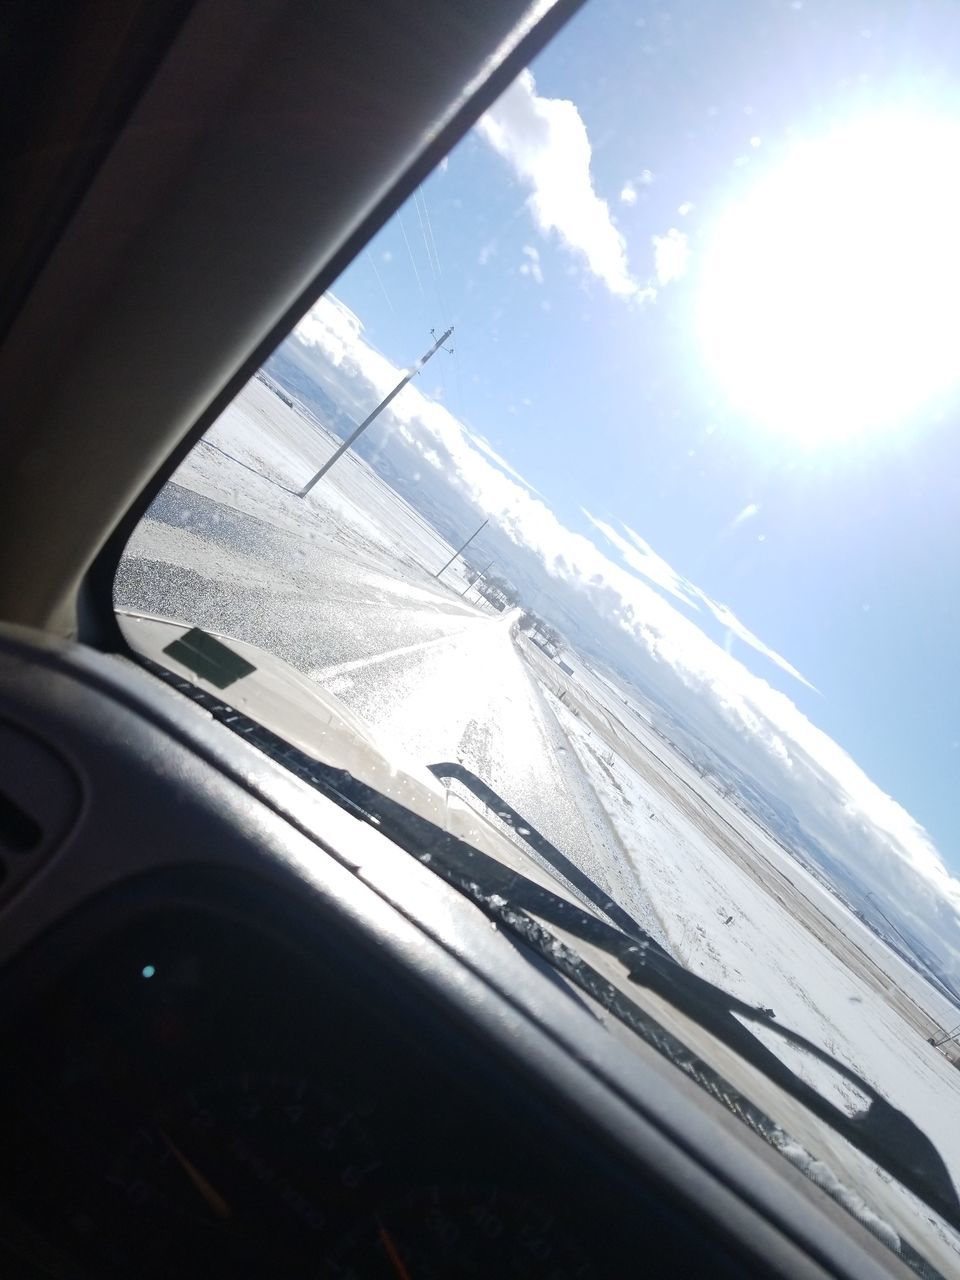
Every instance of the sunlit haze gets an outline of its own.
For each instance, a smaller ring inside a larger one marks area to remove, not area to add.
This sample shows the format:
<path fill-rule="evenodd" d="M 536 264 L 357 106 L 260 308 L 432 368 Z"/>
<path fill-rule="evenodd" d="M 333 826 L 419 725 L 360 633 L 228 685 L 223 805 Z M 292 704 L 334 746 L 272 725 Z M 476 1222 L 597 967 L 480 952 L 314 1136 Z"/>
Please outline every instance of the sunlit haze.
<path fill-rule="evenodd" d="M 811 444 L 909 425 L 915 414 L 936 412 L 938 399 L 957 380 L 960 282 L 960 180 L 955 162 L 960 149 L 960 120 L 903 112 L 885 112 L 852 122 L 824 136 L 798 144 L 718 218 L 709 240 L 703 268 L 700 323 L 707 360 L 733 405 L 762 426 Z"/>

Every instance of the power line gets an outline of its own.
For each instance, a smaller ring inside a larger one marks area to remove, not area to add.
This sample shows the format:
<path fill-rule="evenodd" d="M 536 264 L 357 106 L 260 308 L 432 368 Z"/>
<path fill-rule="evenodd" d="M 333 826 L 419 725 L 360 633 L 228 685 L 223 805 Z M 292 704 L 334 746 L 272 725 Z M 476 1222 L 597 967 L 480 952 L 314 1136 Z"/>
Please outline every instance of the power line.
<path fill-rule="evenodd" d="M 417 267 L 410 243 L 403 223 L 400 210 L 398 208 L 397 213 L 397 219 L 408 253 L 420 293 L 425 297 L 425 293 L 419 271 Z"/>
<path fill-rule="evenodd" d="M 443 274 L 438 250 L 425 195 L 422 186 L 418 186 L 417 191 L 419 195 L 430 243 L 432 248 L 438 276 L 442 278 Z"/>
<path fill-rule="evenodd" d="M 416 187 L 413 196 L 413 201 L 417 216 L 422 238 L 424 243 L 425 252 L 431 273 L 435 280 L 437 273 L 426 231 L 426 226 L 422 211 L 420 187 Z"/>
<path fill-rule="evenodd" d="M 392 313 L 396 316 L 396 311 L 376 264 L 371 252 L 367 249 L 366 255 L 382 291 L 386 301 Z"/>
<path fill-rule="evenodd" d="M 449 315 L 441 285 L 442 271 L 438 252 L 422 187 L 418 186 L 414 193 L 414 204 L 417 214 L 427 259 L 430 269 L 443 323 L 449 323 Z"/>

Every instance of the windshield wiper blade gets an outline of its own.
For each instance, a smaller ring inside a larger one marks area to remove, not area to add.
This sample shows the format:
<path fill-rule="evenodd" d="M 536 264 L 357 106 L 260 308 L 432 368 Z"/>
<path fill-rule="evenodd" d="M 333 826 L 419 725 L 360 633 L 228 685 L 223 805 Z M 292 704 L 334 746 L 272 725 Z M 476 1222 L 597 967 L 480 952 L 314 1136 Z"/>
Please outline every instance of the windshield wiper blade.
<path fill-rule="evenodd" d="M 430 772 L 441 781 L 457 781 L 485 805 L 546 863 L 584 898 L 595 906 L 624 933 L 661 951 L 660 944 L 638 925 L 634 918 L 503 798 L 474 773 L 460 763 L 444 762 L 427 766 Z"/>
<path fill-rule="evenodd" d="M 854 1070 L 800 1034 L 778 1023 L 772 1011 L 748 1004 L 681 965 L 518 812 L 481 779 L 461 765 L 447 762 L 428 766 L 440 780 L 456 780 L 469 789 L 535 851 L 581 891 L 612 920 L 628 921 L 626 929 L 609 925 L 525 877 L 507 871 L 503 888 L 508 891 L 507 910 L 529 912 L 613 957 L 623 965 L 630 980 L 654 992 L 717 1037 L 873 1159 L 884 1166 L 911 1189 L 933 1201 L 954 1226 L 960 1226 L 960 1200 L 944 1162 L 926 1134 Z M 768 1029 L 784 1041 L 828 1066 L 866 1097 L 870 1105 L 850 1117 L 800 1077 L 748 1030 L 740 1019 Z M 549 950 L 555 941 L 548 936 Z"/>

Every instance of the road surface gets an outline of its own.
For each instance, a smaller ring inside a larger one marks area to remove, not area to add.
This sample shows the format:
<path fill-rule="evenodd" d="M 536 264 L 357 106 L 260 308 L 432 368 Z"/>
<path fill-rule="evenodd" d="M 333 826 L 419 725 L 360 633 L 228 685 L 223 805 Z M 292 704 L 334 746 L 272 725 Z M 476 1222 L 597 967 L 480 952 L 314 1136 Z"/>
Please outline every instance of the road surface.
<path fill-rule="evenodd" d="M 115 590 L 116 605 L 178 619 L 248 641 L 280 656 L 334 694 L 371 726 L 387 747 L 426 764 L 455 760 L 475 772 L 649 931 L 664 941 L 660 926 L 615 833 L 503 615 L 483 611 L 409 563 L 400 576 L 376 554 L 364 555 L 356 545 L 338 547 L 329 530 L 283 528 L 171 483 L 159 496 L 120 565 Z"/>

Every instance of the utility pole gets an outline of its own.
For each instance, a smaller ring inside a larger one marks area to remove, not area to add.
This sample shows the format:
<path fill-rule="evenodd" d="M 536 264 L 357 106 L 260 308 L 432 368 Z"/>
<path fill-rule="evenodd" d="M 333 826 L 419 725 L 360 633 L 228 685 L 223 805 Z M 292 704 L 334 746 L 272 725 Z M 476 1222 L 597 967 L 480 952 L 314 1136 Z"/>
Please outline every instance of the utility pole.
<path fill-rule="evenodd" d="M 482 530 L 488 523 L 488 519 L 485 519 L 475 532 L 464 542 L 454 554 L 434 576 L 435 578 L 439 579 L 443 572 L 447 569 Z"/>
<path fill-rule="evenodd" d="M 353 444 L 356 440 L 393 400 L 410 380 L 417 375 L 422 368 L 450 336 L 454 332 L 451 325 L 419 360 L 410 368 L 399 382 L 356 429 L 352 432 L 327 461 L 299 492 L 298 496 L 304 498 L 327 472 Z"/>
<path fill-rule="evenodd" d="M 465 596 L 468 591 L 479 582 L 483 580 L 486 574 L 494 562 L 492 559 L 487 565 L 467 586 L 461 594 L 461 596 Z"/>
<path fill-rule="evenodd" d="M 868 891 L 866 897 L 873 900 L 875 910 L 881 916 L 897 935 L 909 952 L 913 950 L 911 945 L 900 930 L 880 906 L 879 901 L 876 895 L 873 891 Z"/>

